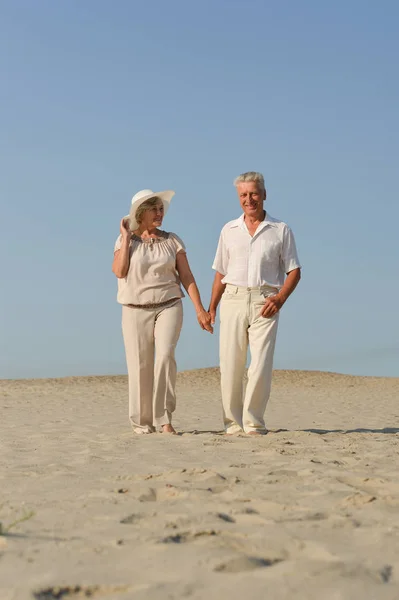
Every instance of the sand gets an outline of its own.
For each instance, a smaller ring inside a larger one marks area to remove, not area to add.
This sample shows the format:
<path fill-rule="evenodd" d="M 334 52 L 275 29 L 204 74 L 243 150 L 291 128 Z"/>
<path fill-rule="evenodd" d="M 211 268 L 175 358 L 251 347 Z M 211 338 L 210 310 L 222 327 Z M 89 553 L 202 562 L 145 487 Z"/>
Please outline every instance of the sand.
<path fill-rule="evenodd" d="M 326 373 L 277 371 L 267 412 L 268 435 L 264 437 L 224 436 L 221 431 L 220 395 L 216 368 L 179 373 L 178 404 L 174 425 L 183 433 L 178 436 L 155 434 L 137 437 L 131 432 L 127 419 L 127 382 L 125 377 L 91 377 L 0 382 L 1 404 L 0 445 L 0 600 L 99 598 L 103 600 L 192 598 L 220 599 L 399 599 L 399 379 L 353 377 Z"/>

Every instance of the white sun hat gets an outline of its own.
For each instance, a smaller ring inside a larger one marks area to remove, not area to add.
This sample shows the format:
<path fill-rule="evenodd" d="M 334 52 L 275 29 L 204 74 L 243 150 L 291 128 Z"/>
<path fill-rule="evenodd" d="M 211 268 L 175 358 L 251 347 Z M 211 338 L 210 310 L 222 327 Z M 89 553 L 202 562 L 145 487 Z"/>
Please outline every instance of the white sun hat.
<path fill-rule="evenodd" d="M 171 200 L 175 194 L 174 190 L 169 190 L 158 192 L 154 192 L 150 189 L 143 189 L 135 194 L 132 199 L 130 212 L 128 216 L 124 218 L 128 220 L 130 230 L 133 231 L 139 227 L 139 225 L 135 217 L 137 210 L 142 203 L 152 198 L 156 197 L 162 200 L 165 215 L 170 205 Z"/>

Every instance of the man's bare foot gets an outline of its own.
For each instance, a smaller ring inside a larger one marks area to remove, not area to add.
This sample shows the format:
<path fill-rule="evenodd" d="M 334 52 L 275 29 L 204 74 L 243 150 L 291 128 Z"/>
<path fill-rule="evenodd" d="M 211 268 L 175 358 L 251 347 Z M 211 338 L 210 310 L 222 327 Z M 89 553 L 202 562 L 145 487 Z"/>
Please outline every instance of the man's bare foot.
<path fill-rule="evenodd" d="M 162 433 L 176 434 L 176 432 L 172 425 L 171 424 L 167 424 L 162 426 Z"/>
<path fill-rule="evenodd" d="M 262 436 L 267 434 L 267 431 L 263 430 L 253 430 L 249 432 L 248 431 L 247 435 L 253 435 Z"/>

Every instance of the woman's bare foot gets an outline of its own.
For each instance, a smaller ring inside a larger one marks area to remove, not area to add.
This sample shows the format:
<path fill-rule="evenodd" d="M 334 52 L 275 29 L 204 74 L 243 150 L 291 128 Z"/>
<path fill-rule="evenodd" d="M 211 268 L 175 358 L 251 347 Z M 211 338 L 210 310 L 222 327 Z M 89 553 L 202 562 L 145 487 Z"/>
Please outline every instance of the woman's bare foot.
<path fill-rule="evenodd" d="M 162 433 L 176 434 L 176 432 L 172 425 L 171 424 L 167 424 L 162 426 Z"/>

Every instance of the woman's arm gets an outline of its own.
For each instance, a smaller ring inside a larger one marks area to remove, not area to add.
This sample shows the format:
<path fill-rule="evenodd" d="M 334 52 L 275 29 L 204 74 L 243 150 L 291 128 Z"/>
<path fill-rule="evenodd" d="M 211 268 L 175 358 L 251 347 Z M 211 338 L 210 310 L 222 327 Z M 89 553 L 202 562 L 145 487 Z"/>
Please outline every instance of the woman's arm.
<path fill-rule="evenodd" d="M 112 266 L 112 270 L 117 278 L 122 278 L 126 277 L 129 269 L 130 261 L 130 245 L 131 233 L 123 218 L 122 218 L 120 226 L 120 232 L 122 237 L 121 248 L 114 253 L 114 258 Z"/>
<path fill-rule="evenodd" d="M 192 301 L 197 314 L 197 320 L 201 327 L 201 328 L 213 333 L 213 327 L 211 326 L 209 313 L 203 307 L 199 291 L 194 277 L 191 271 L 188 261 L 187 256 L 185 252 L 179 252 L 176 256 L 176 268 L 183 286 L 187 292 Z"/>

